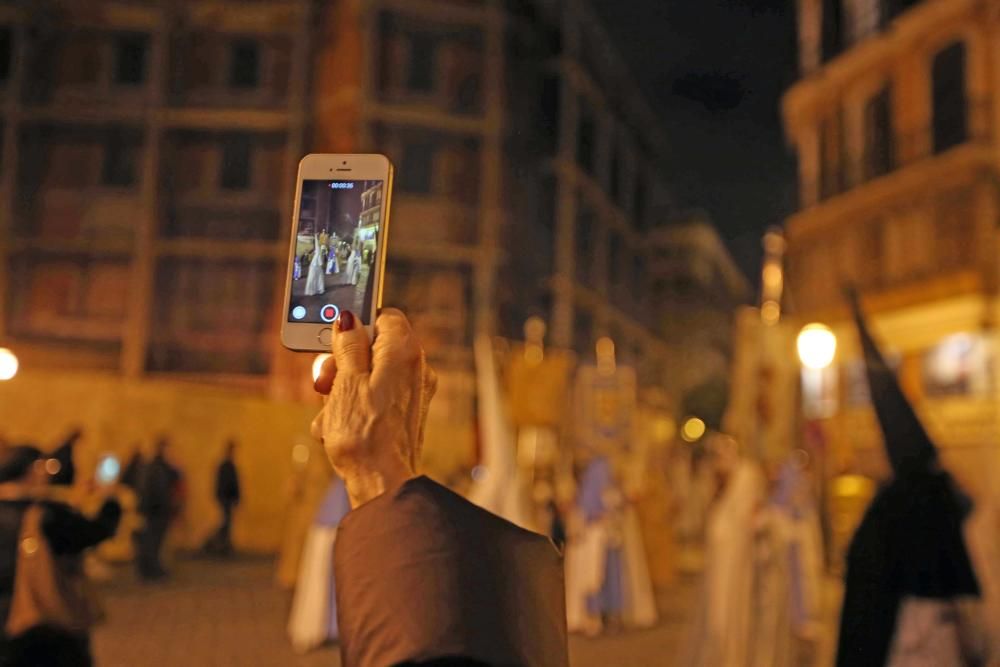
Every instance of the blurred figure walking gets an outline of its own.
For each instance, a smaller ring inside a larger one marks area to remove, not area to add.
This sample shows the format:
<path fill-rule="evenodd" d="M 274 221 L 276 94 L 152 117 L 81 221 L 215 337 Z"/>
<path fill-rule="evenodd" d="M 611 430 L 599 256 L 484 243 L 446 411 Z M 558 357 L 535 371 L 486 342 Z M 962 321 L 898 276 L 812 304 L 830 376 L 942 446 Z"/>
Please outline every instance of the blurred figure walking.
<path fill-rule="evenodd" d="M 205 544 L 203 550 L 208 553 L 226 556 L 231 555 L 234 550 L 231 538 L 231 531 L 233 514 L 241 499 L 239 476 L 234 460 L 236 441 L 230 440 L 227 444 L 225 456 L 222 462 L 218 466 L 215 485 L 215 496 L 222 513 L 222 520 L 217 530 Z"/>
<path fill-rule="evenodd" d="M 166 533 L 172 519 L 179 511 L 181 495 L 181 474 L 166 458 L 168 442 L 164 437 L 157 442 L 155 457 L 144 467 L 139 492 L 140 499 L 139 508 L 144 520 L 144 525 L 137 535 L 137 546 L 136 563 L 139 576 L 146 580 L 154 580 L 163 578 L 168 574 L 161 563 L 161 551 Z"/>

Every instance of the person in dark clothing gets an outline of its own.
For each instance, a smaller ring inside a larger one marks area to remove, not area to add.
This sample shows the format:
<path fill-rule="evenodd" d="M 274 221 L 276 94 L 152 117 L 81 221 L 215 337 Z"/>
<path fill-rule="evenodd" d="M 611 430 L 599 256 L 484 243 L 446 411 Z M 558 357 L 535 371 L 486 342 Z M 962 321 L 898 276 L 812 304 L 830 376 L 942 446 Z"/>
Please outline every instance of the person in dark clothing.
<path fill-rule="evenodd" d="M 962 526 L 971 510 L 971 503 L 941 466 L 936 449 L 868 331 L 855 293 L 849 293 L 866 363 L 873 405 L 884 437 L 884 444 L 892 469 L 892 479 L 878 490 L 849 545 L 837 658 L 837 667 L 881 667 L 887 664 L 906 664 L 915 657 L 919 664 L 961 664 L 956 656 L 946 660 L 934 650 L 948 642 L 926 641 L 939 627 L 941 636 L 961 636 L 961 629 L 944 627 L 960 623 L 957 614 L 933 613 L 934 623 L 924 624 L 922 646 L 906 647 L 906 614 L 918 609 L 914 602 L 931 610 L 936 603 L 953 610 L 955 600 L 979 598 L 980 590 L 963 537 Z"/>
<path fill-rule="evenodd" d="M 144 525 L 136 535 L 137 550 L 136 561 L 139 576 L 146 580 L 154 580 L 163 578 L 168 575 L 161 562 L 161 553 L 162 545 L 171 521 L 177 510 L 177 497 L 180 480 L 180 472 L 167 461 L 166 454 L 168 443 L 165 439 L 160 439 L 157 444 L 156 454 L 144 468 L 139 491 L 139 511 L 144 520 Z"/>
<path fill-rule="evenodd" d="M 230 555 L 234 551 L 231 539 L 232 514 L 240 501 L 240 488 L 238 472 L 233 459 L 236 447 L 235 441 L 230 441 L 227 445 L 226 456 L 218 466 L 215 487 L 215 496 L 222 512 L 222 518 L 219 528 L 205 544 L 204 551 L 221 555 Z"/>
<path fill-rule="evenodd" d="M 315 384 L 317 392 L 330 396 L 312 426 L 313 435 L 322 441 L 336 473 L 344 480 L 352 509 L 339 523 L 334 549 L 334 573 L 342 664 L 346 667 L 385 667 L 390 665 L 564 667 L 568 664 L 562 558 L 548 537 L 519 528 L 416 472 L 428 406 L 435 389 L 435 379 L 405 315 L 394 309 L 383 309 L 376 323 L 374 344 L 349 311 L 343 311 L 333 338 L 333 356 L 326 361 Z"/>
<path fill-rule="evenodd" d="M 41 452 L 33 446 L 23 445 L 4 449 L 0 454 L 0 624 L 3 634 L 0 640 L 0 665 L 12 667 L 47 665 L 82 667 L 90 664 L 89 639 L 86 633 L 48 625 L 36 626 L 17 636 L 5 636 L 14 594 L 23 519 L 28 509 L 37 504 L 42 506 L 41 531 L 53 555 L 64 564 L 75 563 L 77 569 L 82 572 L 78 559 L 84 550 L 98 544 L 114 534 L 121 515 L 121 508 L 114 499 L 106 500 L 95 518 L 89 519 L 67 505 L 47 498 L 45 488 L 50 479 L 46 472 Z"/>

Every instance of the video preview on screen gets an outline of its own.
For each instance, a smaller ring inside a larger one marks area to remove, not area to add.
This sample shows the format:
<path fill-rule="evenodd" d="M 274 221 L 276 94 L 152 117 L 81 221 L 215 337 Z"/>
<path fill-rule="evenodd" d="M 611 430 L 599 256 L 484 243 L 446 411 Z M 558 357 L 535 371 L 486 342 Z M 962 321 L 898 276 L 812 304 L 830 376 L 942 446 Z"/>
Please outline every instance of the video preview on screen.
<path fill-rule="evenodd" d="M 303 182 L 295 242 L 288 320 L 294 323 L 335 323 L 344 309 L 349 309 L 367 325 L 377 264 L 378 236 L 382 217 L 383 195 L 383 180 L 308 180 Z"/>

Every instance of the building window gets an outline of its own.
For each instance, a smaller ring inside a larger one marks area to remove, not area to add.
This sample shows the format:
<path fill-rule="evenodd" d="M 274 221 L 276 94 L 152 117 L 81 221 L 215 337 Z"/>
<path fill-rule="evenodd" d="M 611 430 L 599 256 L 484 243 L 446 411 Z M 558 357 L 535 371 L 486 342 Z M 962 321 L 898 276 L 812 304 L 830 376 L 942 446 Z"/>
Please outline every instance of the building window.
<path fill-rule="evenodd" d="M 223 143 L 220 170 L 220 188 L 227 190 L 245 190 L 251 187 L 251 143 L 249 137 L 241 135 L 234 135 L 226 139 Z"/>
<path fill-rule="evenodd" d="M 115 50 L 115 83 L 121 85 L 138 85 L 145 81 L 148 38 L 144 35 L 131 34 L 119 36 L 116 41 Z"/>
<path fill-rule="evenodd" d="M 616 203 L 621 204 L 622 186 L 622 182 L 621 145 L 617 139 L 613 141 L 609 178 L 609 193 L 612 200 Z"/>
<path fill-rule="evenodd" d="M 933 145 L 936 154 L 963 143 L 968 139 L 968 120 L 966 82 L 966 49 L 964 43 L 958 41 L 937 54 L 933 63 L 933 89 L 932 93 L 933 107 Z"/>
<path fill-rule="evenodd" d="M 7 81 L 10 77 L 12 68 L 13 50 L 12 30 L 8 27 L 0 27 L 0 81 Z"/>
<path fill-rule="evenodd" d="M 824 199 L 834 196 L 844 191 L 846 184 L 845 166 L 844 118 L 843 112 L 839 111 L 836 115 L 829 117 L 820 125 L 820 198 Z"/>
<path fill-rule="evenodd" d="M 558 145 L 561 93 L 560 79 L 553 75 L 548 75 L 542 81 L 539 101 L 540 107 L 541 132 L 546 141 L 546 148 L 550 151 L 554 151 Z"/>
<path fill-rule="evenodd" d="M 634 222 L 637 230 L 642 231 L 646 229 L 647 225 L 647 188 L 644 180 L 640 174 L 636 174 L 633 196 L 633 214 Z"/>
<path fill-rule="evenodd" d="M 580 113 L 577 141 L 577 162 L 585 171 L 592 174 L 595 167 L 595 154 L 596 124 L 593 115 L 585 101 L 581 100 L 579 105 Z"/>
<path fill-rule="evenodd" d="M 590 285 L 593 281 L 595 259 L 594 254 L 594 240 L 596 224 L 595 214 L 585 201 L 580 201 L 578 217 L 576 222 L 575 237 L 575 257 L 577 278 L 583 284 Z"/>
<path fill-rule="evenodd" d="M 843 0 L 822 0 L 822 58 L 823 62 L 829 61 L 838 55 L 842 50 L 844 45 L 843 32 Z"/>
<path fill-rule="evenodd" d="M 407 79 L 407 86 L 411 91 L 425 93 L 433 92 L 435 81 L 436 51 L 436 42 L 432 35 L 424 33 L 417 33 L 410 36 L 410 48 L 409 71 Z"/>
<path fill-rule="evenodd" d="M 886 4 L 886 19 L 892 19 L 923 0 L 885 0 Z"/>
<path fill-rule="evenodd" d="M 934 397 L 963 396 L 984 396 L 992 394 L 995 390 L 995 379 L 992 370 L 994 366 L 995 350 L 990 337 L 972 333 L 959 333 L 948 336 L 924 354 L 922 368 L 923 389 L 927 396 Z"/>
<path fill-rule="evenodd" d="M 229 85 L 233 88 L 255 88 L 259 85 L 260 75 L 260 53 L 259 46 L 254 40 L 243 39 L 234 41 L 231 47 L 231 56 L 229 74 Z"/>
<path fill-rule="evenodd" d="M 431 142 L 423 141 L 412 141 L 406 143 L 403 148 L 403 154 L 399 171 L 399 186 L 402 191 L 414 193 L 429 194 L 432 189 L 433 175 L 434 147 Z"/>
<path fill-rule="evenodd" d="M 853 24 L 854 41 L 856 42 L 876 33 L 883 27 L 886 17 L 886 7 L 885 0 L 856 0 L 854 6 L 855 14 Z"/>
<path fill-rule="evenodd" d="M 581 359 L 592 360 L 595 353 L 594 345 L 595 341 L 594 336 L 594 324 L 593 317 L 578 305 L 575 308 L 573 337 L 575 350 Z"/>
<path fill-rule="evenodd" d="M 868 180 L 887 174 L 893 167 L 893 138 L 891 114 L 891 99 L 890 88 L 887 86 L 867 102 L 865 109 L 865 145 L 864 178 Z"/>
<path fill-rule="evenodd" d="M 106 141 L 102 169 L 102 185 L 116 187 L 129 187 L 134 185 L 136 180 L 137 154 L 136 145 L 120 132 L 113 132 Z"/>

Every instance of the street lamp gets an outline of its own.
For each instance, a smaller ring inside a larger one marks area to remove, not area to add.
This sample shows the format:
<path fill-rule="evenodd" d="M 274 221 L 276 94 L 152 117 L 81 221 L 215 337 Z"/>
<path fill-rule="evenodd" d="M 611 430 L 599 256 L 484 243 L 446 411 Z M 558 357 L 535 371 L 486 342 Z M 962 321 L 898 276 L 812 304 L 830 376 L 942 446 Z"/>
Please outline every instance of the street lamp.
<path fill-rule="evenodd" d="M 804 367 L 814 370 L 822 370 L 831 364 L 835 356 L 837 344 L 836 336 L 828 326 L 820 323 L 811 323 L 802 328 L 797 338 L 797 349 L 800 361 Z"/>
<path fill-rule="evenodd" d="M 12 379 L 18 373 L 19 363 L 17 357 L 9 348 L 0 348 L 0 381 L 4 381 Z"/>

